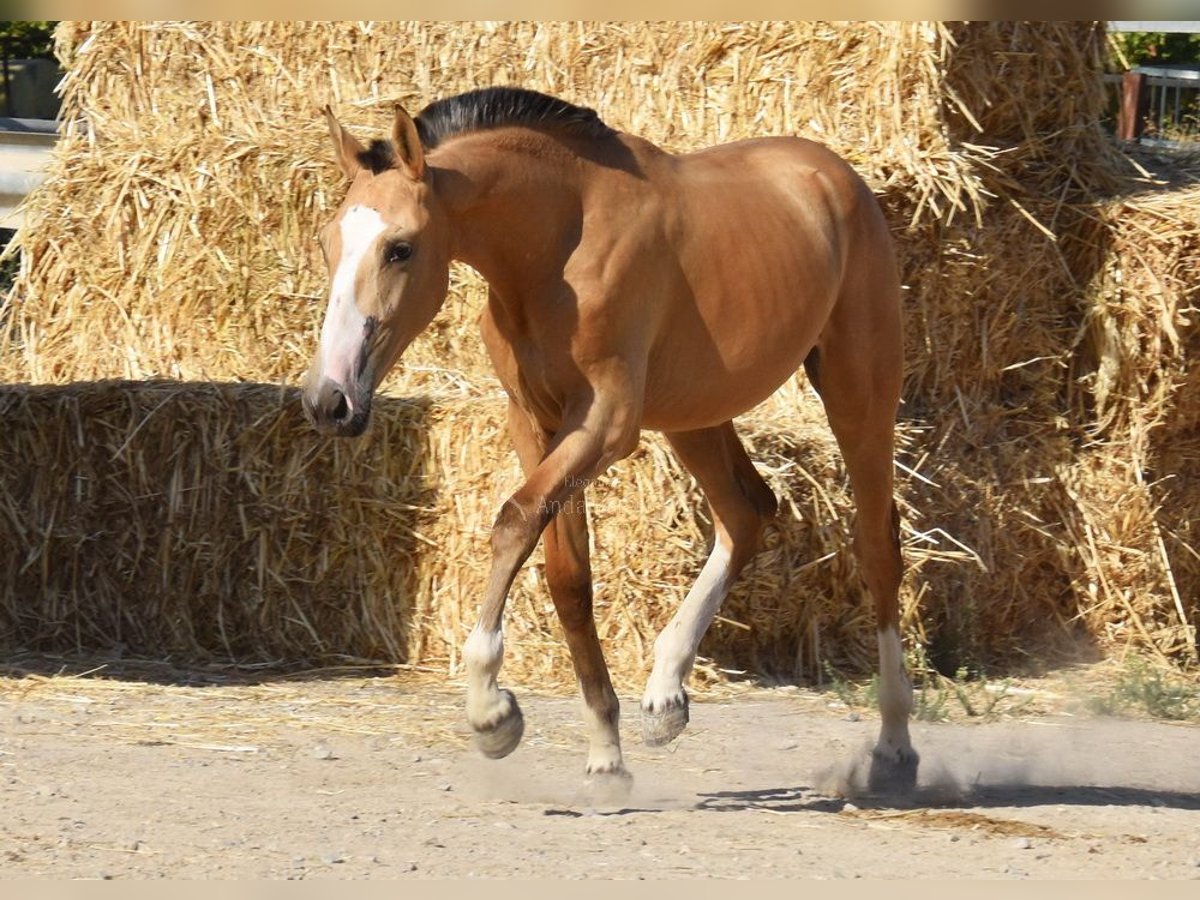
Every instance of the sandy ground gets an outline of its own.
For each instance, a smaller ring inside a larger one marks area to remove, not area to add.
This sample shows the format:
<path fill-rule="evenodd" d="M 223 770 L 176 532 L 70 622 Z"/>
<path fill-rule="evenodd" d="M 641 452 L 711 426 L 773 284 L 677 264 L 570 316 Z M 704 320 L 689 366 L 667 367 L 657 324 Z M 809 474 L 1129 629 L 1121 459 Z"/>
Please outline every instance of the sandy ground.
<path fill-rule="evenodd" d="M 510 757 L 494 763 L 471 751 L 459 691 L 398 677 L 187 685 L 119 679 L 37 676 L 0 678 L 0 878 L 505 878 L 1021 878 L 1200 879 L 1200 726 L 1054 715 L 1026 715 L 989 724 L 916 724 L 915 737 L 923 758 L 918 795 L 899 804 L 839 795 L 836 787 L 862 758 L 878 724 L 872 714 L 850 712 L 827 695 L 787 689 L 756 689 L 719 701 L 694 700 L 690 729 L 669 749 L 649 749 L 640 743 L 636 700 L 625 699 L 622 730 L 635 782 L 627 797 L 600 796 L 583 784 L 584 738 L 576 700 L 517 691 L 528 720 L 524 744 Z"/>

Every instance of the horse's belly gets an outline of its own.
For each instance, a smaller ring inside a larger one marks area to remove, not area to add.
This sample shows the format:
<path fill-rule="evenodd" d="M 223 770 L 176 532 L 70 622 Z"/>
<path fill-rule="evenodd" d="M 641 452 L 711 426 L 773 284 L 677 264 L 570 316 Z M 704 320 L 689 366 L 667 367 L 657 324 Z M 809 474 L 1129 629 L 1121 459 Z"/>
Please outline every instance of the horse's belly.
<path fill-rule="evenodd" d="M 816 341 L 818 329 L 812 328 L 777 335 L 775 340 L 763 342 L 754 358 L 743 365 L 731 365 L 713 354 L 677 355 L 670 364 L 652 365 L 648 373 L 643 409 L 643 426 L 648 429 L 663 431 L 686 431 L 718 425 L 746 412 L 764 401 L 796 372 Z"/>
<path fill-rule="evenodd" d="M 648 359 L 643 419 L 645 427 L 657 430 L 687 430 L 720 424 L 762 403 L 796 372 L 823 332 L 840 287 L 836 274 L 816 253 L 800 259 L 777 254 L 775 264 L 751 273 L 745 265 L 735 279 L 729 280 L 731 265 L 720 273 L 710 270 L 707 282 L 716 286 L 711 292 L 686 295 L 665 317 Z"/>

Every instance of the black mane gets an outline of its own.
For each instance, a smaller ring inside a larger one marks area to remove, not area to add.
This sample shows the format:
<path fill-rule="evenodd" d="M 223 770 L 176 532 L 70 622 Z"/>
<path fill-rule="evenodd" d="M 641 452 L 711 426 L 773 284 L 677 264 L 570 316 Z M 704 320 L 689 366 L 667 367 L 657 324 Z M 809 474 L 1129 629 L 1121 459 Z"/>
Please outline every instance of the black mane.
<path fill-rule="evenodd" d="M 461 134 L 515 125 L 549 128 L 575 137 L 598 139 L 612 135 L 616 132 L 603 122 L 594 110 L 571 104 L 563 100 L 531 90 L 507 87 L 489 87 L 474 90 L 430 103 L 420 112 L 415 122 L 422 145 L 427 149 L 432 149 L 448 138 Z"/>

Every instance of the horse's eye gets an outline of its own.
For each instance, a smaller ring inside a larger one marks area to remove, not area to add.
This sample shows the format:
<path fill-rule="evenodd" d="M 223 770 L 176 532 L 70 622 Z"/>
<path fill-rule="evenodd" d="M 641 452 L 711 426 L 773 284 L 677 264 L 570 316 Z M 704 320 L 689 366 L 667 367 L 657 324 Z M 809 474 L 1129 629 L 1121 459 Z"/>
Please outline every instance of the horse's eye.
<path fill-rule="evenodd" d="M 406 261 L 412 256 L 413 248 L 409 242 L 404 241 L 400 241 L 389 245 L 387 252 L 387 261 L 390 263 L 398 263 Z"/>

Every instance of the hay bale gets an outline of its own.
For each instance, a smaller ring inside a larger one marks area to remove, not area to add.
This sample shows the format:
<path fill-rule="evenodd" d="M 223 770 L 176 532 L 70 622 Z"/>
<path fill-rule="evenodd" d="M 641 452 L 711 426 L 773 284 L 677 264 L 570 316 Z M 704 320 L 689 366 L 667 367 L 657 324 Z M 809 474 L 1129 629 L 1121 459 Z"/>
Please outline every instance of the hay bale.
<path fill-rule="evenodd" d="M 904 625 L 943 670 L 1018 664 L 1143 644 L 1179 660 L 1188 646 L 1170 611 L 1195 618 L 1195 514 L 1200 484 L 1141 477 L 1147 458 L 1183 472 L 1195 445 L 1195 410 L 1186 403 L 1194 296 L 1182 287 L 1198 227 L 1180 198 L 1155 201 L 1151 262 L 1143 232 L 1110 205 L 1134 183 L 1099 128 L 1101 28 L 1095 23 L 250 23 L 89 23 L 63 23 L 64 117 L 86 116 L 92 128 L 61 141 L 49 179 L 27 204 L 22 273 L 4 311 L 0 380 L 69 385 L 18 390 L 14 453 L 66 463 L 72 435 L 99 430 L 87 480 L 108 483 L 105 517 L 128 505 L 155 523 L 135 554 L 105 525 L 91 542 L 81 507 L 75 539 L 25 545 L 2 602 L 21 640 L 44 644 L 135 639 L 145 651 L 320 659 L 343 654 L 420 662 L 452 671 L 483 586 L 487 528 L 517 473 L 502 430 L 502 404 L 473 326 L 485 289 L 474 272 L 456 269 L 448 305 L 384 388 L 393 396 L 366 442 L 311 461 L 320 446 L 280 401 L 311 355 L 324 302 L 324 274 L 310 237 L 341 196 L 318 109 L 327 99 L 362 133 L 384 132 L 395 100 L 410 107 L 483 83 L 524 84 L 595 107 L 608 122 L 680 151 L 753 134 L 800 133 L 823 140 L 854 162 L 875 189 L 894 228 L 905 283 L 909 364 L 899 452 L 905 547 Z M 739 424 L 785 511 L 702 647 L 709 678 L 735 668 L 787 677 L 820 675 L 823 661 L 865 670 L 873 658 L 870 614 L 848 554 L 849 501 L 836 452 L 800 377 Z M 639 680 L 654 636 L 702 565 L 707 527 L 696 490 L 653 435 L 593 497 L 594 516 L 598 614 L 621 685 Z M 511 598 L 509 675 L 564 684 L 571 679 L 534 558 Z M 137 503 L 163 489 L 129 454 L 191 466 L 198 508 L 185 526 Z M 1176 267 L 1173 313 L 1157 316 L 1139 286 L 1165 263 Z M 143 598 L 132 611 L 120 592 L 152 579 L 165 562 L 180 574 L 173 599 Z M 279 552 L 256 557 L 221 528 L 264 503 L 258 540 Z M 44 497 L 15 519 L 32 534 L 53 532 L 56 482 L 43 475 Z M 259 435 L 220 470 L 203 463 L 235 433 Z M 95 570 L 106 588 L 86 597 L 62 572 Z M 78 382 L 165 377 L 201 384 L 94 386 Z M 285 472 L 255 493 L 230 471 Z M 341 574 L 310 575 L 315 560 L 330 552 L 346 564 Z M 361 481 L 398 495 L 397 509 L 362 494 Z M 173 417 L 135 419 L 160 401 Z M 656 552 L 631 559 L 629 537 Z"/>
<path fill-rule="evenodd" d="M 39 464 L 0 471 L 0 630 L 7 646 L 44 650 L 118 648 L 127 653 L 192 661 L 340 663 L 350 659 L 384 659 L 456 672 L 462 643 L 475 621 L 490 562 L 487 534 L 501 502 L 520 482 L 519 468 L 505 438 L 503 398 L 430 404 L 382 398 L 375 426 L 357 443 L 320 438 L 302 421 L 295 392 L 264 385 L 113 381 L 59 386 L 23 386 L 0 389 L 0 455 L 7 459 L 36 458 Z M 869 606 L 859 590 L 848 548 L 849 487 L 816 405 L 811 399 L 783 424 L 746 423 L 747 441 L 790 512 L 780 519 L 704 645 L 712 678 L 719 668 L 748 668 L 789 678 L 815 676 L 824 658 L 852 667 L 868 664 L 874 653 Z M 702 566 L 711 529 L 699 491 L 656 435 L 599 481 L 590 501 L 599 624 L 618 683 L 630 690 L 646 676 L 651 643 Z M 544 583 L 540 550 L 514 586 L 508 607 L 509 675 L 528 683 L 567 687 L 574 679 Z"/>
<path fill-rule="evenodd" d="M 1097 125 L 1108 105 L 1108 91 L 1099 76 L 1105 61 L 1106 36 L 1101 22 L 1025 22 L 947 23 L 948 41 L 953 48 L 946 55 L 941 85 L 946 125 L 952 142 L 986 145 L 990 152 L 990 171 L 983 174 L 985 188 L 1021 192 L 1046 181 L 1069 193 L 1112 188 L 1124 167 L 1112 142 Z"/>
<path fill-rule="evenodd" d="M 428 503 L 421 402 L 388 401 L 370 442 L 333 444 L 316 438 L 298 412 L 294 392 L 264 385 L 113 381 L 60 386 L 21 386 L 0 388 L 3 458 L 36 460 L 36 464 L 3 467 L 0 477 L 0 585 L 0 629 L 7 645 L 49 650 L 122 647 L 139 654 L 188 658 L 276 659 L 321 658 L 348 654 L 371 658 L 403 658 L 414 580 L 404 561 L 418 550 L 421 515 Z"/>
<path fill-rule="evenodd" d="M 1094 410 L 1090 447 L 1079 470 L 1088 483 L 1078 491 L 1090 500 L 1084 522 L 1088 540 L 1079 545 L 1090 561 L 1088 620 L 1095 630 L 1131 632 L 1161 655 L 1177 660 L 1195 662 L 1200 614 L 1200 469 L 1200 295 L 1200 190 L 1195 185 L 1195 171 L 1167 169 L 1164 174 L 1177 178 L 1134 184 L 1124 196 L 1098 207 L 1108 253 L 1088 296 L 1087 335 L 1080 387 Z"/>

